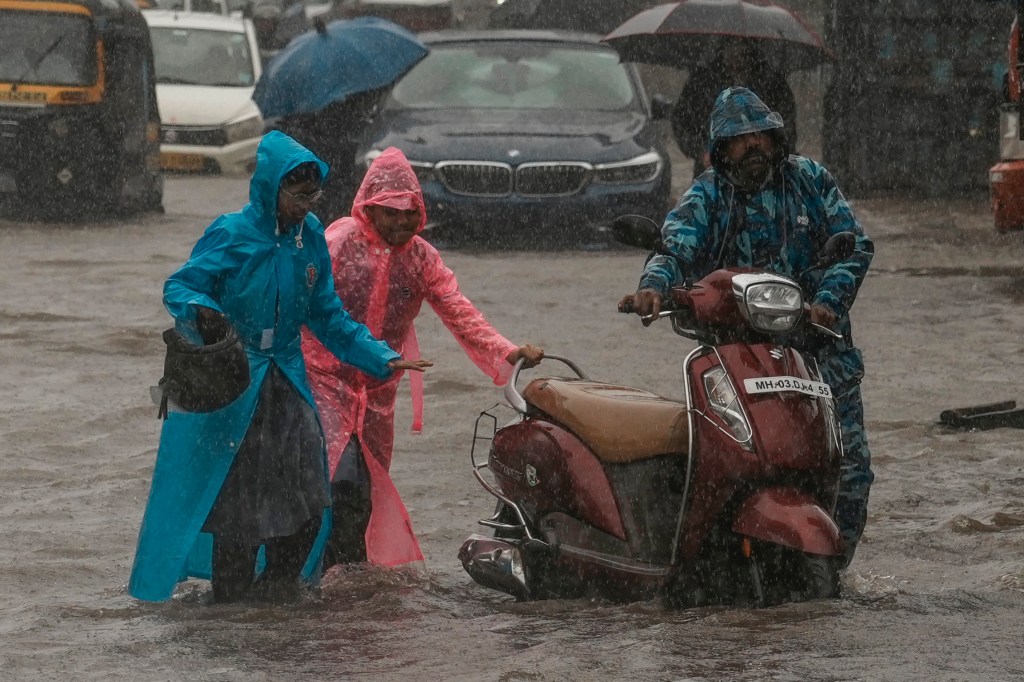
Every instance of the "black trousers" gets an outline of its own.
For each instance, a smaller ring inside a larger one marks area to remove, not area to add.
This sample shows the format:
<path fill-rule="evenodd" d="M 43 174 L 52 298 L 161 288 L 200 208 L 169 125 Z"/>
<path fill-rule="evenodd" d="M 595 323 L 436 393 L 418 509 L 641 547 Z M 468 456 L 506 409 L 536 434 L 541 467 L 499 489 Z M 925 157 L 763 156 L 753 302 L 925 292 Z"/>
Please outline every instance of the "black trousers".
<path fill-rule="evenodd" d="M 370 478 L 359 439 L 353 436 L 345 446 L 331 483 L 332 527 L 324 558 L 324 570 L 336 564 L 365 562 L 367 558 L 365 536 L 371 513 Z"/>
<path fill-rule="evenodd" d="M 327 545 L 324 561 L 324 570 L 336 564 L 365 562 L 367 558 L 365 536 L 371 513 L 371 502 L 368 482 L 360 483 L 348 481 L 339 481 L 332 484 L 332 529 Z"/>
<path fill-rule="evenodd" d="M 256 581 L 255 576 L 255 564 L 259 547 L 240 543 L 232 538 L 219 535 L 214 535 L 212 569 L 212 585 L 214 602 L 219 603 L 235 602 L 249 597 L 254 584 L 265 582 L 272 586 L 290 587 L 295 585 L 314 543 L 322 521 L 318 517 L 309 520 L 296 534 L 284 537 L 270 538 L 264 542 L 266 559 L 264 571 Z"/>

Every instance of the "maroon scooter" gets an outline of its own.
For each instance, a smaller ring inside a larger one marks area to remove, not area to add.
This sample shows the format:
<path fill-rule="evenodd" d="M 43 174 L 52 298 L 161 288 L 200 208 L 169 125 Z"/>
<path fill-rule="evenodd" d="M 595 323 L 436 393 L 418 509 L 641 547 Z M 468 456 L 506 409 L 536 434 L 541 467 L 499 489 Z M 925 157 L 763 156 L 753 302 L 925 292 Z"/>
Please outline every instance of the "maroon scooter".
<path fill-rule="evenodd" d="M 660 317 L 669 317 L 675 333 L 698 342 L 682 361 L 682 400 L 671 400 L 640 388 L 593 381 L 570 359 L 548 355 L 542 364 L 564 363 L 572 377 L 537 377 L 519 391 L 520 362 L 505 388 L 505 398 L 514 413 L 510 422 L 498 428 L 497 405 L 477 418 L 471 457 L 474 476 L 498 500 L 494 515 L 479 522 L 494 532 L 469 536 L 458 555 L 474 581 L 525 600 L 595 596 L 621 601 L 661 597 L 680 607 L 722 604 L 757 606 L 838 596 L 838 560 L 845 546 L 833 518 L 843 446 L 831 392 L 806 349 L 817 333 L 836 334 L 809 322 L 803 293 L 797 282 L 770 273 L 746 269 L 720 269 L 698 282 L 674 289 Z M 816 268 L 844 258 L 853 250 L 853 235 L 830 239 Z M 652 245 L 636 223 L 615 224 L 619 240 L 638 245 Z M 489 441 L 487 461 L 476 450 Z"/>

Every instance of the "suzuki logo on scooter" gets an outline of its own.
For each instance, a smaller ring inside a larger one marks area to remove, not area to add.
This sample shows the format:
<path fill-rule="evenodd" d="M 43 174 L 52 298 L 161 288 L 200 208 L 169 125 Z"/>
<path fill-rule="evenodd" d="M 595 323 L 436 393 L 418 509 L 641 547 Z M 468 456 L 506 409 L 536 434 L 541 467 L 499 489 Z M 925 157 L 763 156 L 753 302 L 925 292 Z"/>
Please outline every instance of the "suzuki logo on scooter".
<path fill-rule="evenodd" d="M 783 348 L 778 347 L 774 347 L 769 352 L 770 356 L 777 360 L 781 360 L 784 354 Z"/>
<path fill-rule="evenodd" d="M 534 466 L 528 464 L 525 468 L 525 479 L 528 484 L 532 487 L 538 484 L 537 472 Z"/>

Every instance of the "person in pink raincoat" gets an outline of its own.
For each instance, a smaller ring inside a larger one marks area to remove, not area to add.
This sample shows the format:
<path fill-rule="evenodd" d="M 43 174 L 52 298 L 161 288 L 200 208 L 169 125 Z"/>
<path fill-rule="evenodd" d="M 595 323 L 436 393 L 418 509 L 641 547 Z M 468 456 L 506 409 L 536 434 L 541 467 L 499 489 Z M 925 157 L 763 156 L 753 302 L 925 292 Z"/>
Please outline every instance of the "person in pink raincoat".
<path fill-rule="evenodd" d="M 498 333 L 459 289 L 454 273 L 445 266 L 438 251 L 418 234 L 428 222 L 419 181 L 402 151 L 390 147 L 372 162 L 354 199 L 351 215 L 333 222 L 326 231 L 336 290 L 351 316 L 405 357 L 420 356 L 413 323 L 425 300 L 455 337 L 472 361 L 498 385 L 505 384 L 515 363 L 522 357 L 525 366 L 533 366 L 543 358 L 543 350 L 531 345 L 517 346 Z M 323 565 L 366 561 L 391 567 L 423 560 L 408 514 L 388 473 L 392 456 L 396 394 L 401 375 L 398 371 L 386 380 L 373 379 L 339 362 L 313 335 L 304 332 L 302 345 L 308 375 L 326 435 L 332 487 L 332 531 Z M 413 396 L 413 431 L 422 429 L 423 377 L 415 372 L 410 377 Z"/>

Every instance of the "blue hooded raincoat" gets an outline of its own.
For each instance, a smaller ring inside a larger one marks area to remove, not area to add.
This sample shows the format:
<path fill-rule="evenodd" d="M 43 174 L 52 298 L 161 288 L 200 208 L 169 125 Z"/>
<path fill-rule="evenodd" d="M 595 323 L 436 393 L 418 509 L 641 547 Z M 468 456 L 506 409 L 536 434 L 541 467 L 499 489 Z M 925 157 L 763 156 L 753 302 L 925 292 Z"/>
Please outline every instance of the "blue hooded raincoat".
<path fill-rule="evenodd" d="M 255 412 L 259 390 L 272 361 L 278 365 L 304 399 L 315 409 L 300 347 L 300 329 L 306 325 L 336 357 L 382 380 L 392 374 L 386 363 L 400 356 L 348 315 L 337 295 L 322 225 L 311 213 L 298 225 L 277 234 L 277 197 L 281 180 L 300 163 L 316 162 L 326 178 L 328 166 L 290 137 L 275 131 L 266 135 L 258 147 L 256 169 L 250 183 L 249 203 L 239 212 L 223 215 L 213 222 L 195 246 L 189 260 L 168 279 L 164 287 L 164 303 L 180 331 L 197 343 L 196 306 L 205 306 L 222 312 L 246 347 L 251 376 L 250 387 L 238 399 L 219 411 L 203 414 L 172 412 L 164 424 L 148 502 L 139 536 L 128 592 L 140 600 L 159 601 L 170 598 L 178 581 L 191 577 L 211 578 L 212 535 L 201 532 Z M 307 577 L 317 574 L 322 546 L 329 532 L 329 514 L 325 514 L 319 537 L 302 573 Z"/>
<path fill-rule="evenodd" d="M 863 424 L 863 411 L 859 386 L 864 370 L 861 352 L 853 344 L 849 312 L 875 251 L 829 171 L 812 159 L 782 152 L 763 188 L 747 192 L 734 183 L 716 153 L 723 139 L 749 133 L 783 129 L 783 120 L 747 88 L 735 87 L 720 92 L 711 115 L 709 150 L 714 165 L 699 176 L 668 215 L 662 228 L 663 243 L 689 266 L 689 276 L 695 281 L 722 267 L 758 267 L 799 281 L 806 291 L 814 292 L 812 303 L 828 307 L 838 318 L 836 328 L 845 338 L 826 342 L 816 356 L 823 376 L 834 392 L 844 438 L 843 477 L 835 516 L 847 545 L 847 559 L 851 558 L 865 524 L 868 494 L 873 477 Z M 658 254 L 649 260 L 639 286 L 667 294 L 670 287 L 682 283 L 683 277 L 676 260 Z M 821 270 L 799 275 L 812 266 L 828 237 L 848 230 L 856 235 L 855 251 L 848 259 Z"/>

